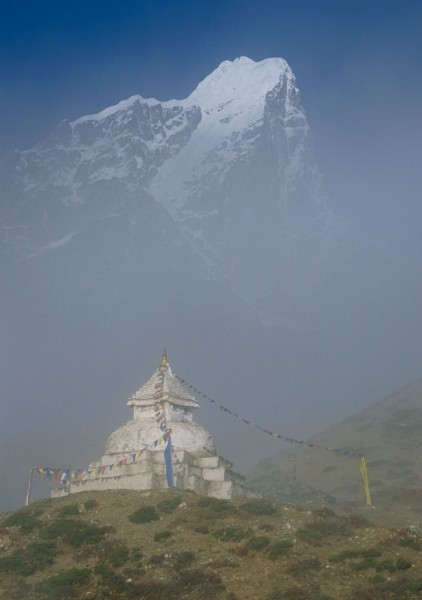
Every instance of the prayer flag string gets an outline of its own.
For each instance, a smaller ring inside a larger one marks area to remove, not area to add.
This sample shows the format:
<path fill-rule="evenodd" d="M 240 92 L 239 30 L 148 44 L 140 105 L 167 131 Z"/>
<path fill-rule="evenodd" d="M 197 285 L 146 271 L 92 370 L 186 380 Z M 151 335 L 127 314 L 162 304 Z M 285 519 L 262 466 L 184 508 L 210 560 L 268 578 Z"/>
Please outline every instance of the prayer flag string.
<path fill-rule="evenodd" d="M 131 464 L 139 461 L 142 455 L 146 450 L 154 448 L 161 444 L 170 440 L 171 434 L 171 429 L 167 429 L 162 435 L 149 444 L 145 444 L 142 449 L 134 451 L 122 459 L 114 463 L 85 469 L 65 469 L 58 467 L 46 467 L 35 465 L 30 472 L 36 472 L 43 477 L 50 481 L 64 484 L 73 483 L 79 486 L 82 481 L 89 479 L 102 476 L 116 468 Z M 27 502 L 30 503 L 30 487 L 28 487 Z M 32 486 L 32 480 L 30 482 Z"/>
<path fill-rule="evenodd" d="M 362 454 L 362 450 L 354 449 L 341 449 L 324 446 L 302 440 L 276 432 L 263 427 L 249 419 L 247 419 L 213 399 L 188 382 L 184 379 L 178 377 L 179 381 L 185 386 L 189 388 L 194 392 L 202 397 L 221 410 L 233 416 L 247 425 L 255 428 L 268 435 L 287 442 L 305 446 L 311 448 L 323 449 L 343 456 L 359 456 Z"/>

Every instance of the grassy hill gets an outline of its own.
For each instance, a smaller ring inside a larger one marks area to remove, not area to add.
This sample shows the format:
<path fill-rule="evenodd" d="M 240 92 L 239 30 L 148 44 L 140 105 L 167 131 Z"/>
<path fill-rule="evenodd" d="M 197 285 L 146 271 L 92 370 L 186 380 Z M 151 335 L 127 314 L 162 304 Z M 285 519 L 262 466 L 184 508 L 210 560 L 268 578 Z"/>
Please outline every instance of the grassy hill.
<path fill-rule="evenodd" d="M 199 497 L 193 493 L 117 491 L 86 492 L 62 498 L 41 501 L 17 512 L 0 515 L 0 600 L 126 599 L 147 600 L 177 599 L 208 600 L 354 600 L 415 599 L 422 595 L 422 537 L 416 529 L 388 529 L 373 525 L 357 514 L 339 515 L 329 508 L 307 510 L 265 500 L 247 500 L 228 501 Z"/>
<path fill-rule="evenodd" d="M 311 440 L 314 444 L 324 447 L 340 448 L 346 452 L 352 449 L 359 449 L 358 455 L 350 456 L 305 446 L 292 446 L 292 451 L 282 453 L 270 459 L 261 461 L 248 474 L 249 483 L 262 490 L 265 496 L 314 506 L 322 501 L 333 506 L 347 506 L 355 510 L 365 505 L 364 492 L 359 466 L 361 452 L 365 454 L 374 510 L 371 519 L 381 519 L 390 524 L 422 523 L 422 381 L 402 389 L 366 410 L 351 417 Z"/>

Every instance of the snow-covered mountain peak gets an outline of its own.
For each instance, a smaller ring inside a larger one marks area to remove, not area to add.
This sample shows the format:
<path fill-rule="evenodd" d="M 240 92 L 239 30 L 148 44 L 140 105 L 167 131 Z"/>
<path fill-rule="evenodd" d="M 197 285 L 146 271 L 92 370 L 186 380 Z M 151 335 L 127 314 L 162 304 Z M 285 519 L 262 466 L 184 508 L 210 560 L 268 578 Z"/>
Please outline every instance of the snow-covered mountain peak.
<path fill-rule="evenodd" d="M 254 107 L 261 107 L 266 94 L 276 86 L 283 74 L 293 79 L 293 75 L 286 61 L 281 58 L 271 58 L 256 62 L 249 58 L 243 56 L 231 61 L 227 60 L 222 62 L 217 68 L 200 83 L 186 100 L 170 100 L 163 102 L 155 98 L 145 98 L 140 95 L 134 95 L 102 110 L 97 113 L 85 115 L 71 122 L 69 126 L 74 127 L 89 122 L 100 122 L 119 113 L 126 112 L 131 109 L 137 104 L 143 104 L 151 107 L 160 104 L 169 108 L 176 105 L 183 106 L 198 105 L 206 115 L 216 111 L 220 112 L 230 104 L 230 112 L 233 113 L 236 108 L 236 115 L 245 110 L 249 111 Z"/>
<path fill-rule="evenodd" d="M 198 85 L 187 99 L 164 101 L 135 95 L 96 113 L 83 116 L 71 122 L 64 121 L 42 144 L 13 158 L 16 176 L 10 177 L 10 167 L 5 168 L 11 192 L 17 194 L 16 181 L 20 187 L 19 200 L 26 207 L 26 197 L 49 198 L 52 206 L 72 207 L 87 213 L 89 222 L 119 214 L 142 197 L 151 200 L 164 209 L 178 229 L 204 248 L 220 247 L 226 252 L 223 224 L 241 223 L 240 229 L 256 228 L 258 213 L 265 220 L 272 210 L 277 220 L 280 207 L 291 206 L 306 213 L 319 212 L 322 196 L 319 173 L 313 157 L 309 131 L 293 73 L 284 58 L 270 58 L 256 62 L 245 56 L 231 61 L 224 61 Z M 75 225 L 73 211 L 70 224 L 61 221 L 59 229 L 53 220 L 45 247 L 56 247 L 57 240 L 69 239 L 69 233 L 80 230 L 79 220 Z M 41 201 L 31 205 L 37 207 L 40 227 L 45 225 L 45 208 Z"/>
<path fill-rule="evenodd" d="M 278 58 L 271 58 L 256 62 L 246 57 L 241 57 L 231 61 L 224 61 L 209 75 L 201 82 L 188 98 L 190 102 L 197 104 L 204 110 L 211 110 L 236 99 L 239 104 L 247 107 L 251 102 L 263 101 L 265 95 L 275 87 L 284 73 L 292 76 L 292 72 L 284 59 Z"/>

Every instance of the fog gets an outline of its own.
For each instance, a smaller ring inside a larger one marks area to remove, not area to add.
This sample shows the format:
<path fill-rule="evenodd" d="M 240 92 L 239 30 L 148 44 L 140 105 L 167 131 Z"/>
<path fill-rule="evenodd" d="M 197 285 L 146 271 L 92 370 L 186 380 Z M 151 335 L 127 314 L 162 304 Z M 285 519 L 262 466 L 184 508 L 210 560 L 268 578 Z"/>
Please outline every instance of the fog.
<path fill-rule="evenodd" d="M 76 236 L 70 245 L 36 253 L 11 251 L 5 235 L 1 257 L 1 333 L 0 510 L 16 509 L 24 503 L 29 468 L 35 464 L 80 469 L 102 454 L 107 436 L 131 417 L 126 399 L 147 380 L 158 365 L 164 346 L 174 371 L 210 397 L 260 425 L 295 438 L 306 438 L 422 376 L 421 250 L 420 159 L 422 155 L 420 22 L 406 4 L 397 14 L 387 6 L 380 17 L 362 12 L 347 25 L 350 14 L 343 8 L 332 19 L 318 14 L 305 2 L 302 14 L 288 4 L 274 13 L 274 3 L 265 1 L 254 31 L 258 5 L 239 15 L 239 4 L 230 2 L 222 25 L 220 4 L 188 14 L 171 5 L 165 19 L 168 44 L 160 44 L 159 16 L 150 8 L 148 37 L 142 41 L 141 14 L 135 14 L 138 33 L 120 18 L 121 35 L 112 34 L 107 51 L 99 55 L 111 21 L 102 21 L 93 43 L 67 38 L 58 61 L 43 64 L 45 37 L 58 49 L 59 28 L 47 23 L 37 61 L 31 63 L 24 52 L 3 60 L 0 106 L 2 113 L 1 222 L 4 234 L 19 211 L 11 205 L 15 180 L 10 183 L 11 150 L 30 148 L 48 136 L 58 122 L 98 111 L 134 93 L 161 99 L 183 98 L 223 60 L 245 55 L 255 60 L 282 55 L 294 70 L 311 130 L 316 161 L 322 172 L 330 210 L 338 221 L 332 249 L 325 250 L 322 226 L 311 240 L 306 228 L 290 244 L 280 228 L 270 229 L 270 217 L 250 217 L 250 247 L 236 254 L 241 233 L 228 251 L 223 239 L 216 249 L 218 270 L 230 263 L 232 279 L 208 270 L 162 207 L 143 197 L 138 206 L 129 193 L 122 208 L 120 188 L 101 189 L 103 203 L 129 211 L 124 218 L 104 220 Z M 201 407 L 195 418 L 214 435 L 219 452 L 243 471 L 261 459 L 289 447 L 250 428 L 198 396 Z M 23 198 L 25 221 L 35 228 L 45 221 L 59 228 L 70 216 L 56 213 L 56 197 L 40 194 Z M 228 217 L 234 222 L 249 191 L 243 189 Z M 36 478 L 34 498 L 48 495 L 49 484 Z M 178 53 L 173 46 L 183 28 L 189 33 Z M 76 209 L 75 223 L 91 219 Z M 38 238 L 40 248 L 58 238 Z M 94 21 L 88 19 L 83 31 L 86 37 Z M 242 175 L 233 183 L 233 189 L 245 183 Z M 207 26 L 210 20 L 216 27 L 212 36 Z M 229 261 L 240 265 L 237 274 Z"/>

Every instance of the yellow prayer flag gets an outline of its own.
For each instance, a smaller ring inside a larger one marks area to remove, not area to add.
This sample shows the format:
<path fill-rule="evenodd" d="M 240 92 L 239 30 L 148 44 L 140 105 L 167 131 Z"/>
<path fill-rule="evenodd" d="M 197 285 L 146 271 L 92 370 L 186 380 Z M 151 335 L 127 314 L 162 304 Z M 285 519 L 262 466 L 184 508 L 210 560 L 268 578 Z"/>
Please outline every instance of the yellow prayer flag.
<path fill-rule="evenodd" d="M 362 455 L 360 463 L 360 470 L 364 484 L 364 486 L 366 501 L 367 506 L 371 506 L 372 504 L 371 495 L 369 487 L 369 483 L 366 465 L 365 457 L 366 456 Z"/>

